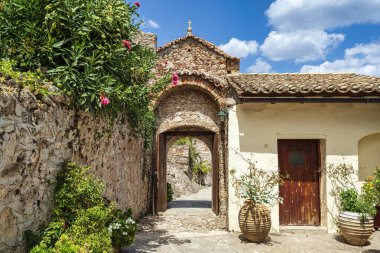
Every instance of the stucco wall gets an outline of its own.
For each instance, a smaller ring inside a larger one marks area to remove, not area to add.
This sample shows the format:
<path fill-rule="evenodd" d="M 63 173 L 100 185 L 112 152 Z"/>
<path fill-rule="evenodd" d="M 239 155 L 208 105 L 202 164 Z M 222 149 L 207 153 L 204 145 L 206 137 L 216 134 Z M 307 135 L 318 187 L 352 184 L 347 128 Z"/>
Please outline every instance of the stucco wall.
<path fill-rule="evenodd" d="M 77 112 L 68 108 L 66 99 L 62 95 L 35 96 L 28 90 L 3 83 L 0 86 L 0 217 L 0 252 L 22 252 L 23 234 L 26 230 L 36 230 L 39 225 L 48 221 L 52 210 L 52 199 L 56 175 L 64 161 L 71 160 L 86 165 L 92 166 L 94 173 L 101 177 L 106 187 L 104 196 L 117 203 L 120 208 L 132 207 L 135 217 L 146 211 L 149 195 L 149 187 L 148 178 L 144 177 L 143 164 L 143 141 L 132 137 L 126 119 L 119 118 L 111 129 L 108 125 L 108 120 L 100 116 L 96 117 L 88 113 Z"/>
<path fill-rule="evenodd" d="M 321 139 L 321 160 L 327 164 L 336 164 L 344 161 L 352 165 L 358 170 L 358 142 L 363 137 L 380 131 L 380 104 L 275 104 L 253 103 L 234 106 L 229 112 L 229 170 L 234 169 L 241 172 L 248 167 L 233 150 L 237 150 L 245 156 L 250 157 L 257 162 L 257 166 L 271 170 L 278 170 L 277 139 Z M 336 214 L 337 208 L 334 204 L 334 200 L 329 194 L 331 190 L 331 183 L 328 177 L 322 184 L 326 186 L 321 193 L 326 199 L 321 200 L 321 206 L 325 206 L 329 212 L 321 208 L 322 215 L 325 217 L 329 233 L 335 231 L 331 213 Z M 235 195 L 234 189 L 229 181 L 229 229 L 239 231 L 237 219 L 240 201 Z M 275 204 L 272 208 L 272 229 L 279 231 L 279 206 Z M 357 175 L 353 176 L 357 180 Z"/>
<path fill-rule="evenodd" d="M 360 140 L 358 144 L 359 172 L 359 180 L 364 181 L 367 177 L 371 176 L 377 166 L 380 168 L 380 133 L 376 133 L 365 137 Z"/>

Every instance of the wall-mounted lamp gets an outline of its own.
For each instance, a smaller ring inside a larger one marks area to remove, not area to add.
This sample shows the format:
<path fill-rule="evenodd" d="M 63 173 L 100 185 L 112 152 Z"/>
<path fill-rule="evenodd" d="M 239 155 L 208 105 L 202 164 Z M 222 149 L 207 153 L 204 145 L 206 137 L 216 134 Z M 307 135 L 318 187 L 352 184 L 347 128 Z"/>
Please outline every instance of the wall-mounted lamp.
<path fill-rule="evenodd" d="M 220 122 L 225 122 L 226 116 L 228 115 L 228 111 L 224 109 L 222 111 L 221 109 L 218 113 L 218 115 Z"/>

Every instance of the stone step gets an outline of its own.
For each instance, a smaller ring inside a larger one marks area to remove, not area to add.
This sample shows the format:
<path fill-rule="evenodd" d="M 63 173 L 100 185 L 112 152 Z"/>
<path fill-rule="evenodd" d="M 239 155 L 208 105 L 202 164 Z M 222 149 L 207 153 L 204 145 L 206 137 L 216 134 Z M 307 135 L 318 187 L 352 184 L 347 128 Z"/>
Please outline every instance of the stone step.
<path fill-rule="evenodd" d="M 327 227 L 319 226 L 280 226 L 280 233 L 284 233 L 301 234 L 326 234 L 327 232 Z"/>

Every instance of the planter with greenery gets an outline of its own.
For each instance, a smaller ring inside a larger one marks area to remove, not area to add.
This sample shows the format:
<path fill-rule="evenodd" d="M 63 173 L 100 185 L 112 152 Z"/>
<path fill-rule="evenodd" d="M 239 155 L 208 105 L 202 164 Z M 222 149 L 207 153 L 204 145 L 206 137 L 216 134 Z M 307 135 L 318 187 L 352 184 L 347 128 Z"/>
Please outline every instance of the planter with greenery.
<path fill-rule="evenodd" d="M 362 190 L 364 197 L 368 202 L 373 204 L 375 207 L 377 211 L 376 215 L 374 219 L 374 228 L 379 230 L 380 226 L 380 168 L 377 167 L 375 171 L 372 176 L 368 177 L 362 188 Z"/>
<path fill-rule="evenodd" d="M 278 171 L 273 171 L 265 170 L 256 167 L 255 163 L 248 159 L 240 155 L 249 165 L 247 172 L 240 175 L 235 175 L 237 174 L 235 170 L 231 170 L 232 181 L 233 187 L 234 185 L 236 195 L 240 198 L 244 198 L 245 202 L 239 212 L 239 226 L 245 238 L 253 242 L 261 242 L 265 240 L 268 235 L 271 228 L 271 216 L 268 206 L 283 201 L 274 190 L 274 188 L 283 183 L 283 178 L 279 175 Z"/>
<path fill-rule="evenodd" d="M 332 195 L 337 197 L 335 198 L 336 204 L 339 208 L 340 213 L 336 221 L 342 235 L 349 244 L 360 246 L 365 244 L 372 233 L 373 229 L 373 216 L 375 212 L 374 204 L 369 200 L 373 193 L 373 189 L 364 184 L 360 195 L 353 181 L 353 175 L 357 175 L 357 170 L 351 165 L 343 162 L 339 164 L 330 164 L 327 168 L 326 173 L 333 184 Z"/>
<path fill-rule="evenodd" d="M 371 235 L 373 231 L 373 223 L 374 225 L 373 217 L 375 213 L 374 207 L 371 202 L 366 201 L 363 195 L 359 195 L 355 189 L 351 188 L 344 190 L 339 194 L 340 200 L 340 206 L 341 212 L 338 217 L 338 223 L 341 233 L 346 240 L 349 244 L 354 245 L 361 246 L 365 244 Z"/>

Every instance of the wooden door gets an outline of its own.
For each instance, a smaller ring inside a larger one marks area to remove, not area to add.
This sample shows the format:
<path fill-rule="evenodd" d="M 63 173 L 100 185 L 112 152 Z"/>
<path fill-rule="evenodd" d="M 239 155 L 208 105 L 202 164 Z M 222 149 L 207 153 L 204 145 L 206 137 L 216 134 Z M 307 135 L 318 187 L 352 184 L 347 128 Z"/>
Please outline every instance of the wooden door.
<path fill-rule="evenodd" d="M 319 165 L 319 140 L 278 140 L 278 152 L 280 171 L 281 176 L 289 176 L 280 188 L 280 195 L 283 199 L 283 203 L 280 206 L 280 225 L 320 225 L 320 188 L 319 184 L 320 180 Z"/>
<path fill-rule="evenodd" d="M 167 190 L 166 169 L 166 136 L 163 134 L 159 134 L 157 142 L 157 182 L 156 184 L 157 188 L 156 195 L 156 212 L 162 212 L 166 211 L 167 207 Z"/>
<path fill-rule="evenodd" d="M 219 214 L 219 144 L 218 135 L 214 134 L 213 140 L 212 155 L 212 204 L 212 208 L 213 212 L 217 215 Z"/>

